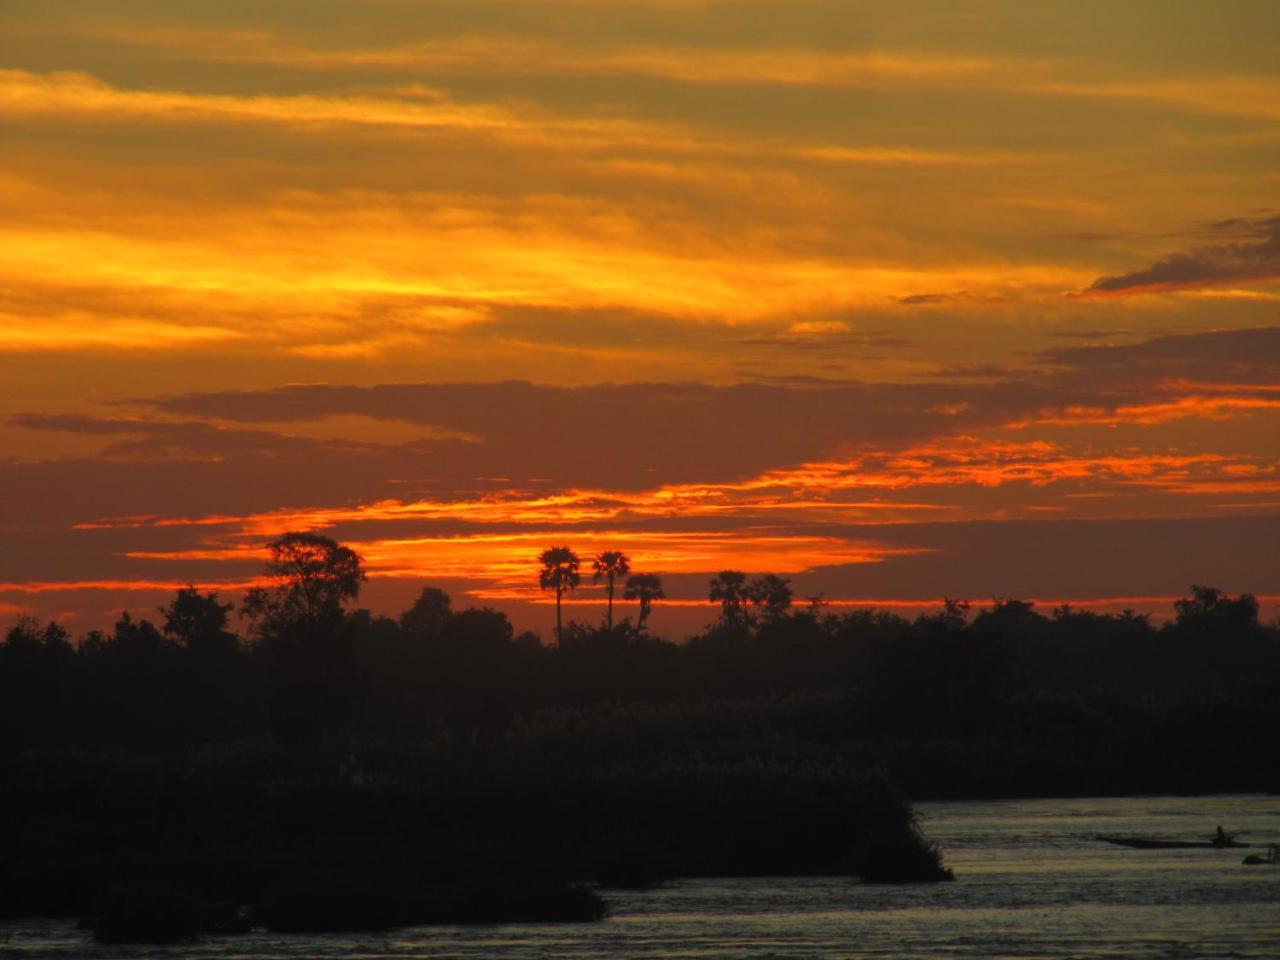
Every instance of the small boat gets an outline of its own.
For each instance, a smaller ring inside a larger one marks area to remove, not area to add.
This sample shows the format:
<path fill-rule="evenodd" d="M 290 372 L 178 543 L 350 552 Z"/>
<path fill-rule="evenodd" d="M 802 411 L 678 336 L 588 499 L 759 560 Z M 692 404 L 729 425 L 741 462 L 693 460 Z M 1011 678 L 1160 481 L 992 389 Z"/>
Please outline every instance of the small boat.
<path fill-rule="evenodd" d="M 1246 865 L 1280 865 L 1280 847 L 1275 844 L 1271 844 L 1268 849 L 1266 856 L 1251 855 L 1247 856 L 1243 859 L 1242 863 Z"/>
<path fill-rule="evenodd" d="M 1249 844 L 1241 843 L 1228 836 L 1225 840 L 1186 841 L 1136 837 L 1110 837 L 1099 835 L 1097 839 L 1108 843 L 1138 849 L 1201 849 L 1248 848 Z"/>

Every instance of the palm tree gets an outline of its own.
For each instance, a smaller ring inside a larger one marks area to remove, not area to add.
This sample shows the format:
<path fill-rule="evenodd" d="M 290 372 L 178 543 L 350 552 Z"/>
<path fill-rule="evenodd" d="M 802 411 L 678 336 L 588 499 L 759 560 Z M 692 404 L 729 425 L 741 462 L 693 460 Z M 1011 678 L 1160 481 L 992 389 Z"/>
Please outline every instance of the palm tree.
<path fill-rule="evenodd" d="M 567 546 L 547 548 L 538 558 L 542 566 L 539 577 L 539 582 L 542 589 L 554 589 L 556 594 L 556 603 L 557 623 L 556 628 L 557 644 L 562 638 L 561 599 L 564 593 L 577 587 L 580 581 L 578 556 Z"/>
<path fill-rule="evenodd" d="M 627 580 L 623 597 L 627 600 L 639 600 L 640 608 L 637 624 L 637 631 L 643 631 L 654 600 L 665 599 L 660 577 L 650 574 L 638 574 L 632 576 Z"/>
<path fill-rule="evenodd" d="M 608 597 L 607 620 L 607 629 L 611 634 L 613 625 L 612 611 L 615 583 L 616 579 L 627 575 L 630 571 L 630 558 L 620 551 L 610 550 L 597 555 L 593 560 L 593 583 L 598 583 L 603 577 L 606 581 Z"/>

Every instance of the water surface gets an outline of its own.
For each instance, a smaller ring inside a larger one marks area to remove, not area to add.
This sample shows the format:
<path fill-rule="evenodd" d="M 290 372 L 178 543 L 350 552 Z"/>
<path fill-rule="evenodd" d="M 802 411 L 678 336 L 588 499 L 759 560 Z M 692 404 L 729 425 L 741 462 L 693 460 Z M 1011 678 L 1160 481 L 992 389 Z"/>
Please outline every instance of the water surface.
<path fill-rule="evenodd" d="M 928 835 L 941 844 L 958 877 L 951 885 L 871 886 L 836 878 L 701 879 L 674 883 L 643 892 L 607 892 L 613 913 L 604 923 L 586 925 L 517 925 L 471 928 L 414 928 L 387 935 L 315 936 L 256 935 L 207 940 L 180 948 L 99 948 L 71 923 L 47 922 L 0 926 L 0 957 L 285 958 L 368 960 L 409 957 L 444 958 L 859 958 L 1249 958 L 1280 957 L 1280 867 L 1245 867 L 1242 850 L 1134 850 L 1098 842 L 1098 834 L 1208 839 L 1218 824 L 1250 843 L 1280 842 L 1280 798 L 1261 796 L 929 803 L 919 805 Z"/>

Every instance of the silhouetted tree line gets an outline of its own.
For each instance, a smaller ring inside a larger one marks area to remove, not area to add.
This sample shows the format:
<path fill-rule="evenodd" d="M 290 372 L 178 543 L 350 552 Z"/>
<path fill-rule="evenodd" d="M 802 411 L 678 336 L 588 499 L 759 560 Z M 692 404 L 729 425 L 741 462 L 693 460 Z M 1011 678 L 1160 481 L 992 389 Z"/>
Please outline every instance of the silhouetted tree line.
<path fill-rule="evenodd" d="M 1129 611 L 1116 616 L 1001 599 L 976 612 L 960 600 L 913 619 L 874 609 L 838 614 L 817 598 L 797 606 L 786 578 L 724 570 L 707 587 L 720 615 L 702 632 L 677 645 L 652 636 L 645 625 L 662 583 L 613 550 L 594 558 L 596 578 L 641 601 L 641 616 L 593 625 L 557 620 L 558 643 L 547 645 L 490 608 L 455 609 L 446 593 L 429 586 L 397 620 L 352 607 L 364 579 L 357 555 L 314 534 L 288 534 L 272 544 L 266 584 L 244 600 L 247 636 L 231 631 L 232 604 L 193 587 L 180 590 L 154 623 L 124 614 L 111 632 L 91 632 L 74 645 L 63 627 L 20 618 L 0 648 L 0 912 L 94 911 L 106 889 L 192 888 L 201 901 L 251 902 L 281 927 L 335 915 L 323 905 L 337 895 L 382 923 L 485 917 L 589 915 L 594 909 L 566 884 L 588 878 L 624 883 L 688 874 L 858 872 L 874 880 L 940 877 L 938 855 L 919 836 L 906 798 L 1280 789 L 1280 628 L 1260 623 L 1255 598 L 1196 586 L 1163 627 Z M 577 555 L 560 546 L 542 554 L 538 581 L 560 597 L 579 583 Z M 352 875 L 387 880 L 352 892 Z M 562 891 L 548 902 L 527 899 L 534 889 Z M 463 889 L 480 891 L 464 902 L 447 899 Z"/>
<path fill-rule="evenodd" d="M 724 570 L 709 582 L 708 598 L 720 608 L 715 623 L 679 644 L 648 634 L 645 621 L 662 583 L 652 575 L 631 575 L 625 589 L 642 602 L 640 619 L 614 622 L 611 602 L 603 624 L 557 623 L 558 643 L 547 645 L 529 631 L 517 636 L 506 614 L 487 608 L 456 610 L 445 592 L 429 586 L 398 619 L 347 609 L 365 579 L 356 553 L 316 534 L 290 533 L 272 544 L 266 586 L 249 591 L 241 608 L 250 626 L 246 637 L 231 630 L 233 605 L 193 587 L 183 588 L 159 614 L 158 623 L 124 614 L 111 632 L 91 631 L 74 644 L 63 626 L 19 617 L 0 645 L 0 741 L 9 751 L 60 747 L 166 749 L 254 739 L 299 743 L 374 737 L 394 741 L 440 734 L 494 742 L 508 736 L 514 721 L 544 711 L 616 703 L 680 703 L 835 692 L 858 706 L 863 730 L 927 737 L 944 731 L 988 729 L 1011 738 L 998 724 L 1011 708 L 1032 701 L 1096 699 L 1122 704 L 1223 702 L 1228 710 L 1261 708 L 1280 695 L 1280 625 L 1260 623 L 1256 598 L 1194 585 L 1171 622 L 1157 627 L 1145 615 L 1092 613 L 1063 605 L 1046 616 L 1026 601 L 998 599 L 975 613 L 967 603 L 946 598 L 938 612 L 910 619 L 878 609 L 836 614 L 817 597 L 797 608 L 787 579 Z M 540 583 L 560 596 L 578 585 L 579 559 L 568 547 L 555 547 L 540 556 Z M 608 550 L 594 559 L 595 576 L 609 586 L 632 573 L 627 555 Z"/>

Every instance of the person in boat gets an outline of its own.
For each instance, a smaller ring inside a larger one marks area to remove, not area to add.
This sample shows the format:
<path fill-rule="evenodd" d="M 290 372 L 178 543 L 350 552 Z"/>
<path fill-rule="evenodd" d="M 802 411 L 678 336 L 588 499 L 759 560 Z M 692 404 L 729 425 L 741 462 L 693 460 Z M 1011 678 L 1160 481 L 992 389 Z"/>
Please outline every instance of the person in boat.
<path fill-rule="evenodd" d="M 1216 846 L 1228 846 L 1232 841 L 1232 836 L 1226 835 L 1221 825 L 1217 825 L 1216 832 L 1212 842 Z"/>

